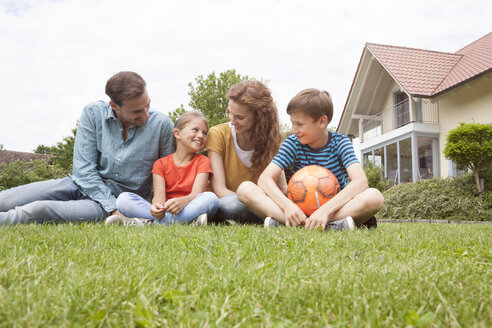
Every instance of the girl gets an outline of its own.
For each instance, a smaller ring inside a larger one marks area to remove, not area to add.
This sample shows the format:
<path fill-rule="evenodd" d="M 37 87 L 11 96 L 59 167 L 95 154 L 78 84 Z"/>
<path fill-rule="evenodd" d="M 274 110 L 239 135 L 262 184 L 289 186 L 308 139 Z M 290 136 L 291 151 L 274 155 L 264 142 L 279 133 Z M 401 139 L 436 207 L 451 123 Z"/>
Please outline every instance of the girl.
<path fill-rule="evenodd" d="M 153 176 L 154 197 L 151 204 L 146 200 L 136 194 L 127 192 L 120 194 L 116 202 L 117 208 L 125 217 L 114 215 L 106 218 L 106 224 L 142 225 L 154 223 L 168 224 L 179 223 L 189 223 L 193 222 L 197 225 L 207 225 L 208 217 L 214 215 L 218 207 L 218 198 L 214 193 L 205 191 L 209 178 L 213 174 L 209 160 L 206 156 L 196 153 L 203 149 L 207 140 L 208 124 L 202 113 L 195 111 L 186 112 L 177 119 L 173 133 L 176 144 L 176 152 L 168 156 L 161 158 L 155 162 L 152 170 Z"/>

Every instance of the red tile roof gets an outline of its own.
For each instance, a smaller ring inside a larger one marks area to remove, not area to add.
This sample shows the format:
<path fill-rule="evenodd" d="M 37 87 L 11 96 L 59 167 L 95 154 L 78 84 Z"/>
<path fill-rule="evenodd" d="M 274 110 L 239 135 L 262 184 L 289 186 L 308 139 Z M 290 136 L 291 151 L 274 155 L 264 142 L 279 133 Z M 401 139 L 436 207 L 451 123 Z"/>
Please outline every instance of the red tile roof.
<path fill-rule="evenodd" d="M 492 31 L 483 37 L 460 50 L 455 53 L 449 53 L 409 48 L 367 43 L 366 47 L 378 60 L 400 85 L 411 95 L 429 97 L 434 96 L 460 84 L 470 80 L 492 70 Z"/>
<path fill-rule="evenodd" d="M 51 164 L 53 160 L 54 156 L 52 155 L 39 154 L 35 153 L 22 152 L 6 150 L 0 150 L 0 163 L 9 163 L 16 160 L 25 161 L 27 162 L 35 160 L 44 160 L 49 164 Z"/>

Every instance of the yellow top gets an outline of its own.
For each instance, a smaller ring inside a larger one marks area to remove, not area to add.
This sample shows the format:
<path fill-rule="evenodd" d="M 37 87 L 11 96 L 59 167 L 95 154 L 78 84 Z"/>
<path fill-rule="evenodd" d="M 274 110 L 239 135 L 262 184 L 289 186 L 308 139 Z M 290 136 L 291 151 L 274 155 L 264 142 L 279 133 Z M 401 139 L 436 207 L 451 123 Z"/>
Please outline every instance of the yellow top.
<path fill-rule="evenodd" d="M 224 169 L 225 170 L 226 186 L 229 190 L 235 192 L 239 186 L 243 181 L 252 181 L 252 169 L 246 167 L 239 157 L 235 148 L 231 130 L 228 123 L 224 123 L 210 128 L 207 138 L 206 149 L 216 152 L 222 156 Z"/>

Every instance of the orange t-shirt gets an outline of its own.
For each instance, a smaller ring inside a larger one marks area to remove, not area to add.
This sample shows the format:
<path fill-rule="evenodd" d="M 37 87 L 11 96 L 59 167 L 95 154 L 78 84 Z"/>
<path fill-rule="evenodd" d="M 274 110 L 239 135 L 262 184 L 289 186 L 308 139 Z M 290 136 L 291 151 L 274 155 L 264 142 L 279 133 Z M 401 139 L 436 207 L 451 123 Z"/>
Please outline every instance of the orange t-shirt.
<path fill-rule="evenodd" d="M 211 168 L 210 161 L 206 156 L 200 154 L 196 154 L 190 163 L 184 166 L 176 166 L 173 157 L 174 157 L 174 153 L 156 161 L 153 166 L 152 173 L 160 175 L 164 178 L 166 187 L 166 198 L 168 199 L 185 196 L 191 193 L 196 176 L 200 173 L 209 173 L 209 179 L 213 173 Z"/>

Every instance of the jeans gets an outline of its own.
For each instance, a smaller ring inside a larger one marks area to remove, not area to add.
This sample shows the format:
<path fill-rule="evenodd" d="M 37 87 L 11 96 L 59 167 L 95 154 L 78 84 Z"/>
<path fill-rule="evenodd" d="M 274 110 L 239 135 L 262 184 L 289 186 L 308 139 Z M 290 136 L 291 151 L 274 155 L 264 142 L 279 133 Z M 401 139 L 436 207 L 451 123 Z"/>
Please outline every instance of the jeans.
<path fill-rule="evenodd" d="M 176 215 L 166 212 L 164 217 L 162 220 L 158 220 L 153 217 L 150 212 L 151 205 L 148 201 L 136 194 L 128 192 L 124 192 L 116 199 L 117 208 L 121 213 L 127 217 L 134 217 L 152 220 L 156 219 L 153 223 L 164 224 L 182 223 L 180 224 L 190 223 L 200 215 L 205 213 L 211 218 L 217 210 L 219 201 L 216 195 L 211 192 L 204 192 L 199 194 L 191 201 Z"/>
<path fill-rule="evenodd" d="M 227 220 L 233 220 L 239 223 L 246 224 L 263 224 L 264 218 L 260 217 L 243 203 L 237 199 L 237 194 L 230 194 L 219 199 L 219 207 L 214 217 L 212 222 L 221 222 Z"/>
<path fill-rule="evenodd" d="M 73 222 L 90 222 L 104 220 L 108 215 L 98 203 L 83 195 L 69 176 L 64 178 L 37 182 L 13 188 L 0 192 L 0 225 L 11 224 L 37 223 L 52 222 L 58 223 Z"/>

